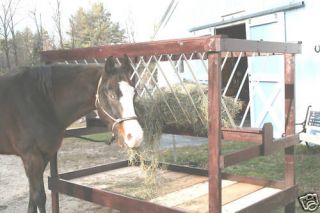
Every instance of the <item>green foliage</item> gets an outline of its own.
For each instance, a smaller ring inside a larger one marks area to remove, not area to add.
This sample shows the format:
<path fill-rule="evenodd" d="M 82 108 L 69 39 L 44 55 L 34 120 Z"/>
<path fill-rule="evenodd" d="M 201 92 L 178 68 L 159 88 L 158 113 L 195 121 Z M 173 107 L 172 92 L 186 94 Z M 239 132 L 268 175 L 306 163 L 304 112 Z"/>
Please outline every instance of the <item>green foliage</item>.
<path fill-rule="evenodd" d="M 125 38 L 124 33 L 126 32 L 120 28 L 119 24 L 111 21 L 111 15 L 104 7 L 102 3 L 94 3 L 90 10 L 86 11 L 82 8 L 78 9 L 75 15 L 71 16 L 69 20 L 70 24 L 70 29 L 68 33 L 70 35 L 71 39 L 69 46 L 73 47 L 88 47 L 101 45 L 106 44 L 110 44 L 123 42 Z"/>

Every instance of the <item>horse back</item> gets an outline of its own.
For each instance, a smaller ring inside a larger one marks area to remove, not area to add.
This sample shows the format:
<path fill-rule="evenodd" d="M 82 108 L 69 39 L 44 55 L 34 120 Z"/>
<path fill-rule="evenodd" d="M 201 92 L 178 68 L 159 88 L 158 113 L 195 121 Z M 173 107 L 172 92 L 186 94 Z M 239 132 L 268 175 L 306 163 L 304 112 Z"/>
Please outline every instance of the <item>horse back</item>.
<path fill-rule="evenodd" d="M 29 150 L 35 149 L 39 149 L 43 152 L 50 152 L 50 149 L 57 149 L 59 145 L 56 144 L 57 137 L 61 137 L 62 132 L 59 128 L 59 126 L 56 121 L 50 100 L 43 90 L 45 90 L 46 83 L 40 81 L 45 79 L 45 75 L 50 75 L 50 66 L 45 67 L 29 68 L 23 68 L 18 72 L 14 74 L 0 78 L 0 154 L 10 154 L 21 155 Z M 39 76 L 35 73 L 40 71 L 43 72 Z M 39 88 L 44 87 L 44 89 Z"/>

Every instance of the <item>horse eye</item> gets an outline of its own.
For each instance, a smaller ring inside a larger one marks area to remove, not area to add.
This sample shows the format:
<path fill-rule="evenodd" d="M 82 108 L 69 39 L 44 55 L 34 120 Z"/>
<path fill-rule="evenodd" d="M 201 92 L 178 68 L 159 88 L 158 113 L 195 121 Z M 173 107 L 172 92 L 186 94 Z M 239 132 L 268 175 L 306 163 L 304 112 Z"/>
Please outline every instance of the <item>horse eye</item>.
<path fill-rule="evenodd" d="M 112 92 L 109 92 L 108 95 L 109 98 L 112 99 L 116 99 L 116 95 Z"/>

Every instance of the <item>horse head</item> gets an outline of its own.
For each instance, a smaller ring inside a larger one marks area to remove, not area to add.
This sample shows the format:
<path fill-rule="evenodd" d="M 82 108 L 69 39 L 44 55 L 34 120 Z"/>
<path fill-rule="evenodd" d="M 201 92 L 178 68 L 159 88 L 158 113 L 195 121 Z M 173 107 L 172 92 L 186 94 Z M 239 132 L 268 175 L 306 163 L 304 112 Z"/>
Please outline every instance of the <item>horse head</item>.
<path fill-rule="evenodd" d="M 143 131 L 138 121 L 134 108 L 135 89 L 134 88 L 133 81 L 129 78 L 133 75 L 133 70 L 129 59 L 126 55 L 121 65 L 117 65 L 113 57 L 108 58 L 105 64 L 105 70 L 99 80 L 96 95 L 96 107 L 99 115 L 103 122 L 110 127 L 112 132 L 116 137 L 117 143 L 121 146 L 125 145 L 130 148 L 139 147 L 143 139 Z"/>

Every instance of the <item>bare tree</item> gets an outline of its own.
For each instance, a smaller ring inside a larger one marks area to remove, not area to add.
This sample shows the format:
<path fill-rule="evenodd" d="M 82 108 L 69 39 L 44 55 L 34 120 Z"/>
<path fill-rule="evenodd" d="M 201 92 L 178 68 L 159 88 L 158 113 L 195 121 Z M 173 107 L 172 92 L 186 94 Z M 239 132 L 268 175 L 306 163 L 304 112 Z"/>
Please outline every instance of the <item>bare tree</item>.
<path fill-rule="evenodd" d="M 33 60 L 32 58 L 33 64 L 38 63 L 39 55 L 40 53 L 43 49 L 43 27 L 42 22 L 41 13 L 38 14 L 36 8 L 32 11 L 30 11 L 30 13 L 33 19 L 36 26 L 36 37 L 34 46 L 33 51 Z"/>
<path fill-rule="evenodd" d="M 69 18 L 70 28 L 70 32 L 69 32 L 71 39 L 71 48 L 75 48 L 75 24 L 73 16 L 71 16 L 70 20 Z"/>
<path fill-rule="evenodd" d="M 56 5 L 55 12 L 52 18 L 53 18 L 58 35 L 59 40 L 59 44 L 60 48 L 64 48 L 63 40 L 63 36 L 61 22 L 61 4 L 60 0 L 56 0 Z"/>
<path fill-rule="evenodd" d="M 1 1 L 1 6 L 0 23 L 1 27 L 0 29 L 0 33 L 3 38 L 3 49 L 5 53 L 7 67 L 10 71 L 11 70 L 10 55 L 9 36 L 10 38 L 10 9 L 13 2 L 13 0 L 8 0 L 10 1 Z"/>
<path fill-rule="evenodd" d="M 133 15 L 131 9 L 128 13 L 128 15 L 125 23 L 126 27 L 126 32 L 128 39 L 129 42 L 131 43 L 135 43 L 135 25 Z"/>
<path fill-rule="evenodd" d="M 15 5 L 9 8 L 9 12 L 10 22 L 9 27 L 11 35 L 12 45 L 14 57 L 14 61 L 16 66 L 18 66 L 19 63 L 18 58 L 18 54 L 16 36 L 15 28 L 16 22 L 14 21 L 14 17 L 17 9 L 20 2 L 20 0 L 18 0 L 15 4 Z"/>

